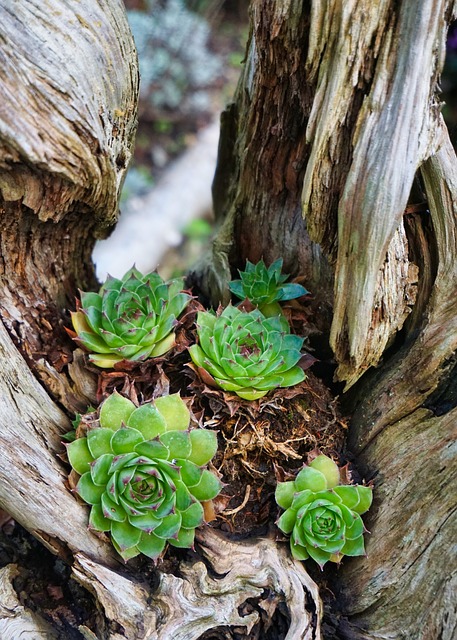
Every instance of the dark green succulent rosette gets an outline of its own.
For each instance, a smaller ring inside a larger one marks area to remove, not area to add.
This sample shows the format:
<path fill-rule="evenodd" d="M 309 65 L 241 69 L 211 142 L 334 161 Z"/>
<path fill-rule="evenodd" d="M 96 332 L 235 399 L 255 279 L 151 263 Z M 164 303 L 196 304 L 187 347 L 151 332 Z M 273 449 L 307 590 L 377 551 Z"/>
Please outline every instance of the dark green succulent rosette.
<path fill-rule="evenodd" d="M 88 429 L 86 437 L 79 438 L 66 446 L 70 464 L 80 477 L 75 491 L 91 508 L 88 528 L 98 531 L 109 532 L 114 546 L 125 561 L 141 553 L 155 559 L 162 553 L 167 543 L 179 548 L 192 548 L 196 528 L 204 522 L 203 502 L 212 500 L 220 492 L 221 484 L 217 477 L 205 467 L 215 454 L 217 447 L 216 433 L 202 428 L 189 429 L 190 416 L 187 407 L 178 394 L 161 397 L 137 408 L 132 402 L 115 392 L 101 406 L 98 426 Z"/>
<path fill-rule="evenodd" d="M 281 316 L 267 318 L 259 311 L 244 312 L 230 305 L 217 315 L 211 312 L 199 312 L 197 319 L 197 328 L 199 343 L 190 347 L 189 352 L 193 362 L 201 376 L 207 383 L 224 390 L 234 392 L 243 399 L 254 400 L 265 396 L 270 390 L 280 387 L 287 387 L 300 383 L 305 377 L 303 370 L 297 365 L 302 355 L 300 351 L 304 339 L 290 333 L 287 321 Z"/>
<path fill-rule="evenodd" d="M 281 308 L 278 303 L 293 299 L 307 294 L 308 292 L 304 287 L 296 283 L 285 283 L 289 275 L 281 273 L 283 261 L 280 259 L 272 263 L 268 268 L 262 259 L 256 265 L 247 260 L 245 271 L 239 271 L 240 279 L 229 282 L 230 291 L 243 301 L 246 297 L 254 305 L 258 307 L 265 316 L 273 316 L 281 313 Z"/>
<path fill-rule="evenodd" d="M 100 368 L 110 368 L 122 360 L 139 361 L 162 355 L 171 349 L 175 342 L 174 328 L 180 315 L 190 300 L 190 296 L 182 291 L 184 280 L 178 279 L 166 282 L 155 272 L 144 275 L 135 268 L 131 268 L 120 280 L 109 276 L 98 293 L 92 292 L 81 292 L 81 302 L 77 311 L 71 314 L 74 331 L 68 331 L 75 341 L 90 353 L 89 360 Z"/>
<path fill-rule="evenodd" d="M 363 534 L 365 529 L 360 516 L 368 510 L 372 501 L 372 488 L 359 485 L 340 485 L 338 466 L 327 456 L 321 455 L 300 471 L 294 481 L 278 483 L 276 491 L 276 503 L 285 510 L 276 525 L 286 534 L 291 534 L 290 545 L 293 557 L 299 560 L 314 559 L 322 568 L 327 561 L 339 562 L 343 556 L 359 556 L 365 554 Z"/>

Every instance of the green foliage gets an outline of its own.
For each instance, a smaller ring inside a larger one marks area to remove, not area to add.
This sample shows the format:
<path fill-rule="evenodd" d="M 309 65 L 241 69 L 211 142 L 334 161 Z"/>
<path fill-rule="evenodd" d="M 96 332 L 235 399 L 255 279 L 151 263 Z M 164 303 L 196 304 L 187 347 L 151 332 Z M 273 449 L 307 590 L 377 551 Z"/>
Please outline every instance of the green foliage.
<path fill-rule="evenodd" d="M 267 268 L 263 260 L 254 265 L 252 262 L 246 261 L 246 271 L 239 271 L 240 279 L 232 281 L 229 285 L 230 291 L 243 301 L 246 297 L 266 315 L 275 315 L 281 312 L 279 305 L 277 303 L 296 298 L 307 294 L 309 292 L 302 286 L 295 283 L 285 283 L 289 275 L 281 274 L 283 261 L 280 259 L 273 263 Z"/>
<path fill-rule="evenodd" d="M 210 35 L 209 25 L 203 17 L 190 11 L 182 0 L 148 0 L 148 12 L 133 10 L 126 12 L 138 51 L 141 81 L 140 94 L 143 104 L 149 106 L 151 110 L 160 113 L 176 109 L 185 114 L 190 114 L 210 109 L 210 95 L 208 88 L 221 78 L 222 66 L 220 58 L 209 50 L 208 43 Z"/>
<path fill-rule="evenodd" d="M 100 368 L 110 368 L 122 360 L 139 361 L 164 354 L 174 346 L 175 340 L 173 329 L 179 316 L 187 305 L 190 297 L 181 291 L 183 286 L 183 280 L 175 280 L 167 283 L 155 272 L 143 275 L 133 267 L 120 279 L 108 277 L 98 293 L 89 293 L 81 292 L 81 304 L 79 309 L 72 314 L 72 321 L 75 332 L 74 339 L 91 354 L 88 359 Z"/>
<path fill-rule="evenodd" d="M 205 467 L 215 454 L 217 447 L 217 433 L 203 429 L 189 430 L 189 411 L 178 394 L 158 398 L 155 402 L 137 407 L 129 400 L 114 392 L 102 405 L 100 412 L 100 426 L 89 429 L 86 437 L 79 438 L 67 446 L 68 458 L 74 470 L 81 475 L 75 490 L 83 500 L 91 506 L 89 527 L 96 531 L 110 532 L 113 545 L 123 558 L 127 560 L 142 553 L 156 560 L 168 543 L 175 547 L 192 548 L 196 528 L 203 523 L 204 513 L 201 502 L 213 499 L 221 489 L 220 481 Z"/>
<path fill-rule="evenodd" d="M 260 398 L 275 388 L 292 386 L 304 380 L 305 374 L 297 364 L 301 357 L 300 350 L 303 344 L 303 338 L 290 334 L 287 321 L 282 317 L 265 318 L 260 311 L 244 312 L 233 306 L 227 306 L 218 317 L 213 312 L 199 312 L 197 320 L 199 344 L 191 346 L 189 350 L 192 359 L 205 381 L 212 385 L 235 393 L 242 398 L 252 400 Z"/>
<path fill-rule="evenodd" d="M 292 555 L 299 560 L 314 559 L 322 568 L 327 561 L 339 562 L 344 555 L 355 556 L 365 555 L 363 535 L 365 529 L 360 515 L 368 511 L 372 501 L 372 489 L 361 485 L 339 485 L 339 471 L 337 466 L 328 456 L 320 455 L 308 466 L 304 466 L 294 481 L 278 483 L 275 496 L 277 504 L 285 510 L 276 524 L 285 533 L 291 535 L 290 544 Z"/>

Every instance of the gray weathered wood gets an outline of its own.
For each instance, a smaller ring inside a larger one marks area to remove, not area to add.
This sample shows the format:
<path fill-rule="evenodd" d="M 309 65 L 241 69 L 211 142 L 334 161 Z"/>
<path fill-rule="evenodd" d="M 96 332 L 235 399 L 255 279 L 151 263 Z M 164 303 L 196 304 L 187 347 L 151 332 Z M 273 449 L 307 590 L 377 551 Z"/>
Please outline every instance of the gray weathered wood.
<path fill-rule="evenodd" d="M 67 367 L 69 348 L 62 326 L 69 320 L 62 311 L 71 304 L 78 285 L 85 289 L 94 284 L 90 254 L 96 237 L 104 234 L 116 219 L 119 191 L 131 154 L 136 124 L 138 69 L 134 46 L 121 0 L 58 0 L 19 2 L 0 0 L 0 237 L 1 257 L 0 271 L 0 506 L 74 568 L 74 574 L 95 596 L 104 616 L 98 629 L 80 628 L 83 637 L 121 640 L 196 638 L 222 621 L 250 627 L 256 620 L 255 615 L 241 617 L 237 608 L 249 597 L 258 597 L 266 587 L 272 591 L 275 606 L 283 603 L 290 608 L 293 630 L 289 640 L 318 638 L 321 607 L 316 587 L 300 564 L 295 565 L 284 550 L 271 541 L 252 542 L 252 547 L 212 538 L 209 529 L 201 538 L 208 561 L 226 572 L 225 561 L 230 560 L 230 579 L 212 579 L 201 562 L 182 566 L 183 579 L 162 575 L 158 592 L 122 564 L 109 542 L 87 530 L 88 507 L 80 504 L 65 486 L 66 470 L 58 455 L 64 449 L 59 439 L 70 427 L 69 415 L 94 397 L 94 376 L 84 376 L 78 353 Z M 37 639 L 43 633 L 25 611 L 17 609 L 13 637 L 26 637 L 33 622 Z M 9 587 L 0 593 L 0 623 L 11 635 L 8 605 L 13 594 Z"/>

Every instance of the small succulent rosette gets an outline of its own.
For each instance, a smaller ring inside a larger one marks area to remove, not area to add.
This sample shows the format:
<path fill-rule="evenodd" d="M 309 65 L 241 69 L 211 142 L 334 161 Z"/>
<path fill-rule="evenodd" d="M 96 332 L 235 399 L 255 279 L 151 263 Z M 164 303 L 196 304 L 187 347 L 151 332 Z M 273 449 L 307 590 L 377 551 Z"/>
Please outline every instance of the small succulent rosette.
<path fill-rule="evenodd" d="M 229 305 L 218 316 L 211 312 L 198 312 L 197 329 L 199 344 L 193 345 L 189 348 L 189 353 L 198 373 L 207 384 L 227 391 L 234 392 L 240 397 L 247 400 L 253 400 L 263 397 L 271 390 L 280 387 L 288 387 L 302 382 L 305 377 L 304 371 L 297 365 L 301 357 L 303 338 L 290 334 L 287 321 L 279 316 L 267 318 L 257 309 L 250 312 L 244 312 L 236 307 Z"/>
<path fill-rule="evenodd" d="M 365 554 L 363 534 L 366 531 L 360 516 L 370 508 L 372 500 L 372 488 L 360 485 L 341 485 L 338 466 L 326 455 L 320 455 L 301 470 L 294 481 L 278 483 L 275 496 L 277 504 L 285 510 L 276 524 L 282 532 L 290 535 L 290 546 L 293 557 L 299 560 L 314 559 L 322 568 L 328 561 L 339 562 L 343 556 L 359 556 Z"/>
<path fill-rule="evenodd" d="M 204 522 L 203 502 L 212 500 L 220 492 L 221 482 L 206 466 L 217 451 L 217 437 L 215 432 L 201 428 L 189 429 L 190 417 L 188 409 L 178 394 L 164 396 L 137 408 L 132 402 L 115 392 L 100 406 L 99 425 L 88 429 L 86 437 L 82 437 L 67 445 L 67 456 L 72 467 L 80 476 L 74 491 L 90 506 L 89 529 L 109 533 L 114 546 L 125 561 L 142 553 L 155 560 L 163 552 L 167 543 L 175 547 L 192 548 L 196 528 Z"/>
<path fill-rule="evenodd" d="M 280 259 L 272 263 L 268 268 L 262 259 L 256 265 L 247 260 L 245 271 L 239 271 L 240 279 L 229 283 L 230 291 L 236 296 L 242 300 L 248 298 L 253 305 L 258 307 L 265 316 L 273 316 L 282 313 L 279 303 L 306 295 L 308 292 L 304 287 L 296 283 L 285 283 L 288 277 L 288 274 L 281 274 L 283 261 Z"/>
<path fill-rule="evenodd" d="M 98 367 L 111 368 L 121 360 L 142 361 L 148 358 L 160 356 L 170 350 L 175 344 L 175 335 L 173 330 L 177 324 L 177 320 L 190 300 L 190 296 L 182 291 L 183 285 L 182 278 L 166 282 L 155 272 L 144 275 L 135 268 L 131 268 L 120 280 L 109 276 L 98 293 L 92 292 L 81 292 L 81 301 L 76 312 L 71 314 L 74 331 L 67 330 L 73 339 L 82 347 L 90 353 L 89 360 Z"/>

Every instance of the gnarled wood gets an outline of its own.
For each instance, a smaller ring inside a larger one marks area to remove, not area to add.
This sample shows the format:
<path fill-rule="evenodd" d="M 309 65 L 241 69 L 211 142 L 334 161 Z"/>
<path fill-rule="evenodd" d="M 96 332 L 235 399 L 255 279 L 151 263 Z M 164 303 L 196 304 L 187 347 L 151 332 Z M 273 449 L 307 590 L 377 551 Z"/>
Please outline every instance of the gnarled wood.
<path fill-rule="evenodd" d="M 0 637 L 4 640 L 58 640 L 58 636 L 50 625 L 49 625 L 37 615 L 28 610 L 21 604 L 12 584 L 13 580 L 19 573 L 18 569 L 16 565 L 8 565 L 0 570 Z"/>
<path fill-rule="evenodd" d="M 138 581 L 123 578 L 108 569 L 102 569 L 79 553 L 73 570 L 75 577 L 85 586 L 95 592 L 107 619 L 124 627 L 123 636 L 115 633 L 109 635 L 110 640 L 118 640 L 122 637 L 138 640 L 197 640 L 205 631 L 219 627 L 246 627 L 248 635 L 260 618 L 257 612 L 241 616 L 240 609 L 246 600 L 253 599 L 263 602 L 270 615 L 281 602 L 287 606 L 291 618 L 287 640 L 321 640 L 320 623 L 322 612 L 317 586 L 309 577 L 302 565 L 293 561 L 285 546 L 280 549 L 273 540 L 265 539 L 239 543 L 229 541 L 209 528 L 199 532 L 199 539 L 204 557 L 218 577 L 212 577 L 202 561 L 181 564 L 182 578 L 161 573 L 159 584 L 152 597 L 138 575 Z"/>
<path fill-rule="evenodd" d="M 449 393 L 447 402 L 439 388 L 453 372 L 454 356 L 457 350 L 457 301 L 456 294 L 457 272 L 457 158 L 446 133 L 442 131 L 442 148 L 421 167 L 438 247 L 437 274 L 425 314 L 423 330 L 383 367 L 369 385 L 365 385 L 353 419 L 351 443 L 365 469 L 374 477 L 376 486 L 372 533 L 367 544 L 368 559 L 344 567 L 340 582 L 342 605 L 351 618 L 347 638 L 394 638 L 400 624 L 404 637 L 437 638 L 452 638 L 456 632 L 455 581 L 456 570 L 457 497 L 451 489 L 457 483 L 457 413 Z M 382 570 L 389 556 L 389 571 Z M 434 603 L 424 608 L 424 601 Z"/>
<path fill-rule="evenodd" d="M 238 255 L 258 259 L 262 247 L 271 242 L 271 228 L 280 236 L 275 248 L 295 229 L 292 217 L 280 217 L 283 229 L 276 228 L 279 205 L 274 184 L 263 164 L 263 152 L 271 149 L 274 119 L 287 124 L 280 134 L 292 136 L 306 170 L 295 177 L 303 182 L 303 196 L 308 232 L 328 255 L 335 274 L 334 309 L 331 338 L 338 367 L 337 376 L 351 388 L 347 397 L 356 411 L 350 429 L 350 447 L 357 453 L 364 476 L 375 480 L 375 506 L 369 518 L 368 559 L 345 560 L 337 575 L 341 609 L 350 619 L 342 633 L 349 639 L 452 638 L 455 630 L 450 599 L 455 572 L 455 499 L 451 488 L 455 482 L 456 330 L 457 245 L 455 215 L 457 162 L 442 125 L 436 91 L 443 60 L 447 21 L 455 17 L 455 3 L 433 0 L 415 4 L 382 0 L 376 3 L 362 1 L 354 2 L 306 3 L 253 3 L 250 46 L 240 87 L 224 127 L 232 156 L 222 152 L 215 184 L 220 216 L 227 216 L 214 246 L 214 268 L 224 275 L 224 255 L 237 265 Z M 405 227 L 403 219 L 416 170 L 420 169 L 428 201 L 420 214 Z M 289 156 L 285 164 L 269 163 L 271 175 L 289 175 L 296 167 Z M 301 84 L 288 104 L 279 101 L 297 78 Z M 303 266 L 300 243 L 294 254 L 303 273 L 311 274 L 309 263 Z M 293 62 L 304 61 L 305 74 L 294 76 Z M 289 212 L 295 211 L 295 190 L 288 190 Z M 276 75 L 277 68 L 290 63 L 287 78 Z M 249 240 L 249 232 L 260 220 L 259 232 Z"/>
<path fill-rule="evenodd" d="M 39 0 L 12 5 L 8 0 L 0 0 L 0 81 L 0 206 L 1 224 L 0 305 L 0 506 L 50 549 L 73 567 L 74 574 L 96 597 L 104 618 L 97 629 L 80 628 L 83 637 L 116 640 L 196 638 L 204 631 L 220 624 L 252 627 L 257 621 L 256 613 L 243 617 L 238 609 L 248 597 L 260 599 L 265 588 L 271 593 L 270 615 L 278 605 L 289 607 L 292 627 L 289 639 L 319 638 L 321 607 L 316 588 L 300 564 L 296 566 L 284 550 L 271 541 L 239 545 L 202 536 L 206 559 L 223 572 L 229 569 L 218 561 L 218 553 L 230 553 L 231 577 L 212 579 L 202 562 L 182 566 L 183 578 L 159 576 L 159 587 L 143 584 L 140 576 L 122 565 L 109 541 L 87 530 L 88 508 L 79 504 L 65 486 L 66 470 L 57 453 L 62 452 L 61 435 L 70 429 L 69 418 L 54 400 L 70 412 L 83 407 L 94 395 L 94 378 L 82 375 L 80 356 L 76 353 L 72 364 L 62 329 L 65 320 L 62 314 L 78 285 L 87 289 L 94 280 L 90 255 L 96 235 L 102 235 L 116 218 L 119 190 L 129 160 L 136 123 L 137 73 L 136 55 L 121 2 L 48 0 L 45 12 Z M 18 608 L 13 637 L 26 636 L 33 621 Z M 13 594 L 8 589 L 1 595 L 0 625 L 10 624 L 8 606 Z M 36 638 L 42 633 L 36 625 Z"/>

